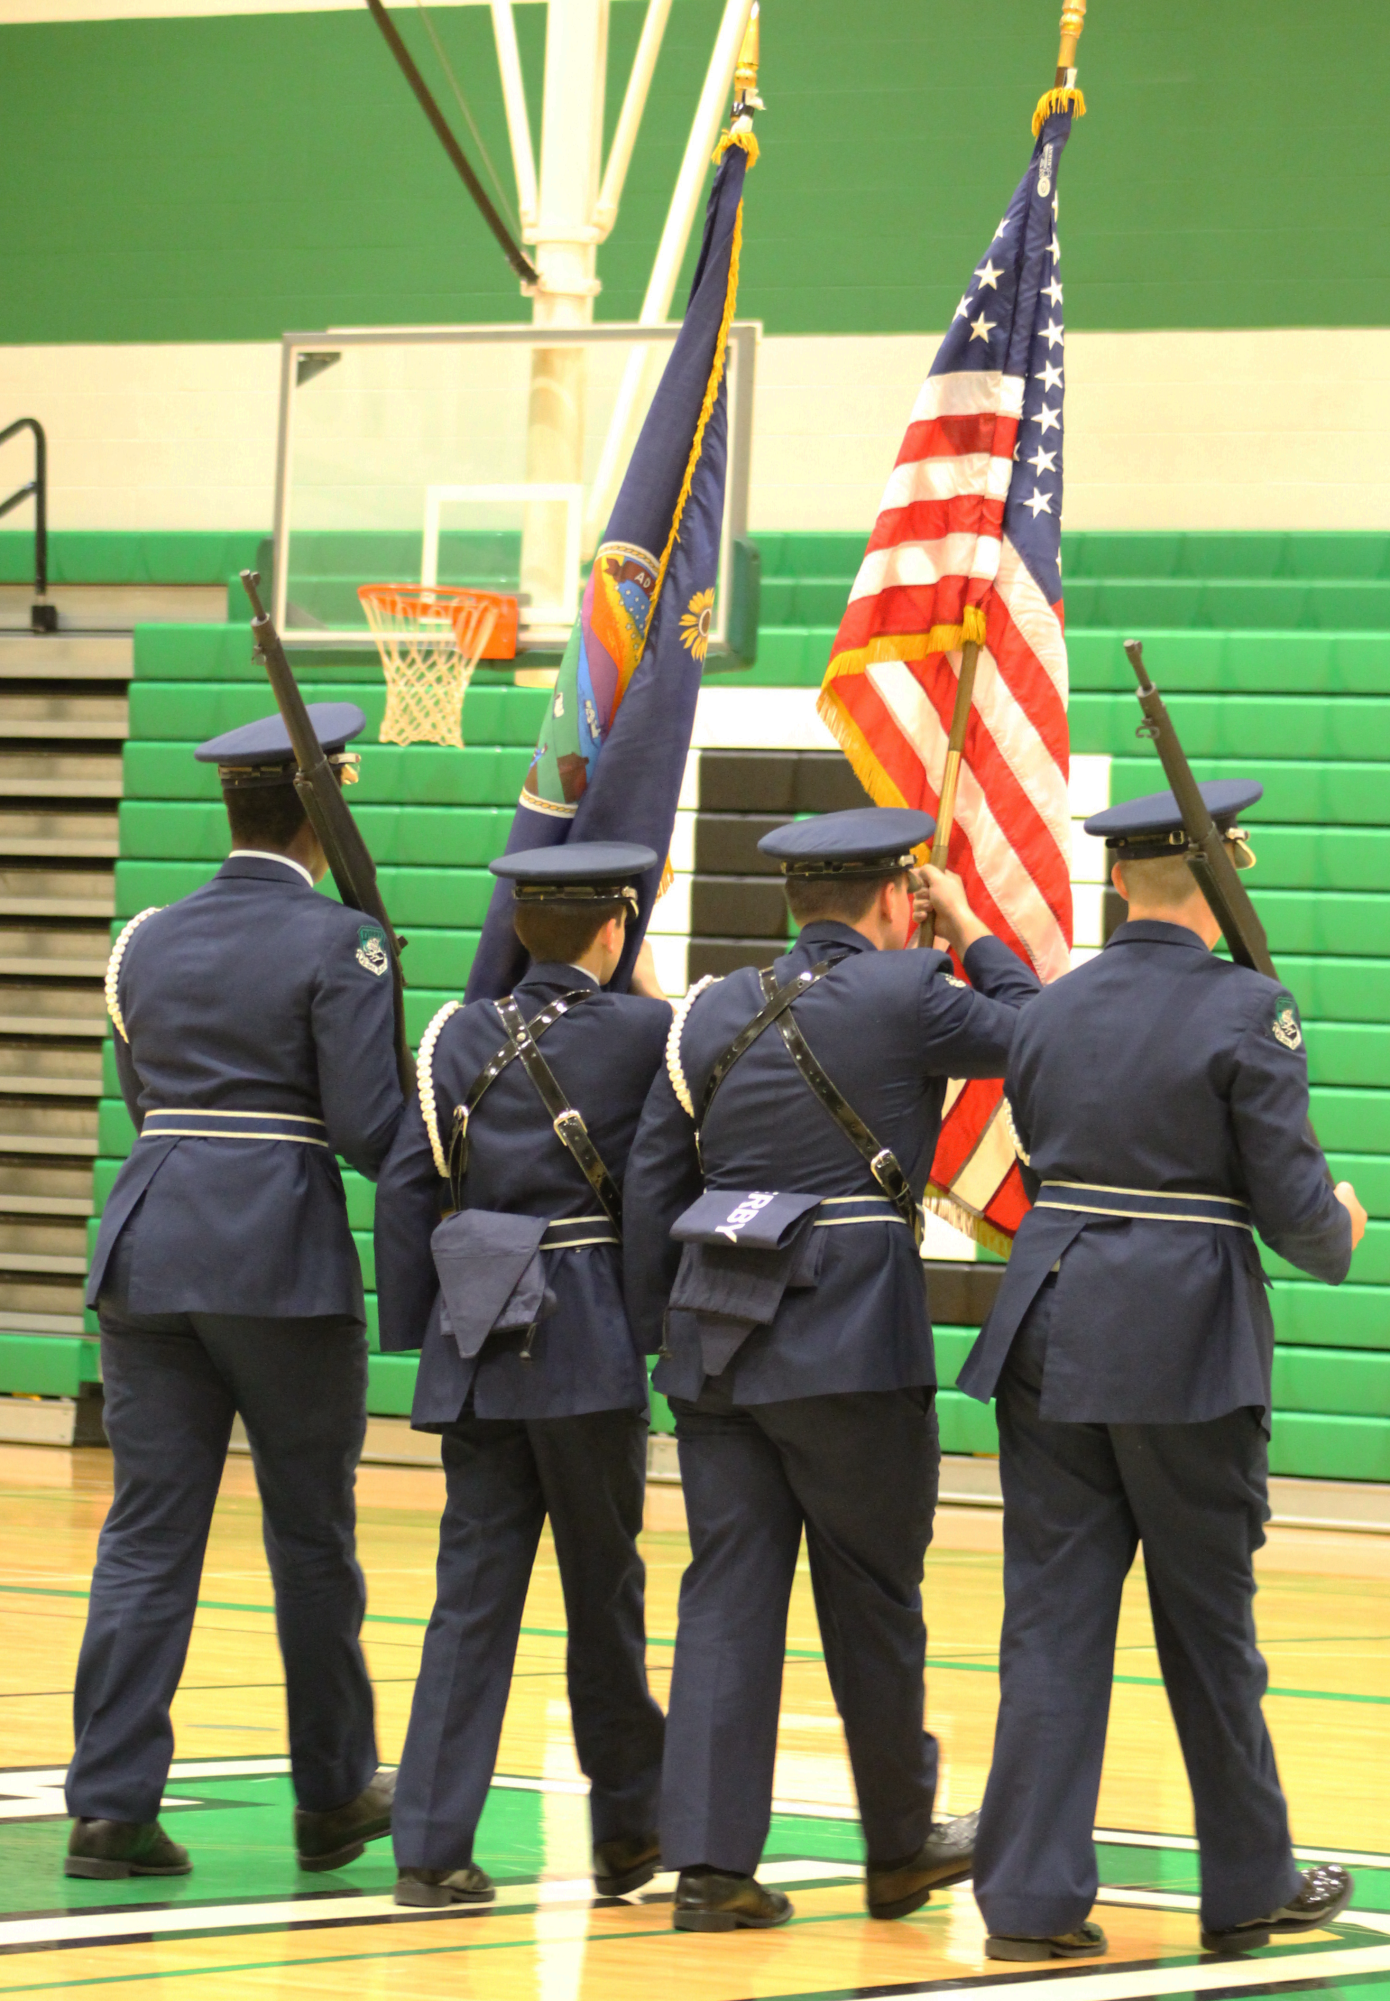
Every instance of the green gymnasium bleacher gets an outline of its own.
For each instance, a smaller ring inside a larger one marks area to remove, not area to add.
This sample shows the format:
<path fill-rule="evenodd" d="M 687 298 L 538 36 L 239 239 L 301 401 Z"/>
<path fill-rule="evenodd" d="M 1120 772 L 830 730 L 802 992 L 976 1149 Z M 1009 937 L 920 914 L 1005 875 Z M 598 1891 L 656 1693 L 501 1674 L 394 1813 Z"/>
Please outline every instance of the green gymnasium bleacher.
<path fill-rule="evenodd" d="M 1162 779 L 1155 755 L 1134 735 L 1140 718 L 1120 640 L 1139 635 L 1200 777 L 1254 775 L 1267 789 L 1251 820 L 1260 861 L 1253 888 L 1276 958 L 1305 1018 L 1316 1124 L 1337 1176 L 1354 1179 L 1372 1219 L 1348 1284 L 1335 1291 L 1310 1283 L 1266 1253 L 1278 1336 L 1273 1466 L 1279 1473 L 1390 1480 L 1390 713 L 1390 538 L 1378 535 L 1082 533 L 1063 537 L 1075 752 L 1109 756 L 1113 800 L 1155 789 Z M 376 663 L 361 654 L 309 655 L 301 674 L 309 698 L 359 700 L 370 720 L 355 806 L 379 864 L 387 905 L 411 941 L 406 958 L 411 1038 L 465 980 L 489 886 L 484 864 L 501 845 L 546 697 L 482 668 L 464 706 L 465 753 L 371 743 L 384 697 Z M 141 908 L 185 893 L 207 878 L 226 850 L 215 773 L 190 758 L 194 742 L 265 711 L 268 691 L 240 624 L 137 627 L 117 871 L 117 927 Z M 757 664 L 725 683 L 809 687 L 818 683 L 863 543 L 853 534 L 763 534 L 762 624 Z M 95 1182 L 98 1212 L 133 1135 L 115 1086 L 108 1041 Z M 947 1387 L 941 1399 L 943 1445 L 956 1452 L 993 1450 L 993 1415 Z M 370 1403 L 379 1414 L 408 1410 L 414 1361 L 373 1355 Z M 303 558 L 324 607 L 346 599 L 348 557 L 328 543 Z M 371 1287 L 371 1187 L 347 1176 L 352 1221 Z M 4 1385 L 47 1388 L 24 1379 L 37 1337 L 0 1336 Z M 952 1383 L 975 1330 L 948 1326 L 938 1334 L 943 1383 Z"/>

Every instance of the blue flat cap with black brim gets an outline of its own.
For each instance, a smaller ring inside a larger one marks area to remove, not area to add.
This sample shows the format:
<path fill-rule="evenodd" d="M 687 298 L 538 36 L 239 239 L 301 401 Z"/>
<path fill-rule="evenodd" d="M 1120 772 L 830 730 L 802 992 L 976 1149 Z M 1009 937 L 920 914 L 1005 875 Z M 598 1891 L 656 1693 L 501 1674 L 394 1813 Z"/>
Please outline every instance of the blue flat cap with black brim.
<path fill-rule="evenodd" d="M 278 712 L 208 740 L 196 747 L 196 760 L 217 765 L 223 789 L 244 789 L 292 783 L 298 766 L 285 724 Z M 316 703 L 307 706 L 308 719 L 330 764 L 341 770 L 343 782 L 356 782 L 358 757 L 344 748 L 366 728 L 366 714 L 352 703 Z"/>
<path fill-rule="evenodd" d="M 659 856 L 648 847 L 628 843 L 571 841 L 554 847 L 520 850 L 497 857 L 488 866 L 494 875 L 512 881 L 516 901 L 579 903 L 625 901 L 636 915 L 640 905 L 637 879 L 658 864 Z"/>
<path fill-rule="evenodd" d="M 1175 797 L 1169 790 L 1119 804 L 1084 820 L 1085 832 L 1104 840 L 1115 861 L 1181 857 L 1192 850 Z M 1221 836 L 1237 844 L 1237 867 L 1250 867 L 1254 858 L 1237 823 L 1240 814 L 1263 796 L 1263 786 L 1256 781 L 1204 781 L 1198 788 Z"/>
<path fill-rule="evenodd" d="M 758 850 L 781 863 L 784 875 L 801 878 L 825 877 L 848 878 L 886 874 L 916 866 L 915 850 L 931 839 L 936 823 L 929 813 L 911 809 L 870 807 L 831 813 L 781 826 L 759 839 Z"/>

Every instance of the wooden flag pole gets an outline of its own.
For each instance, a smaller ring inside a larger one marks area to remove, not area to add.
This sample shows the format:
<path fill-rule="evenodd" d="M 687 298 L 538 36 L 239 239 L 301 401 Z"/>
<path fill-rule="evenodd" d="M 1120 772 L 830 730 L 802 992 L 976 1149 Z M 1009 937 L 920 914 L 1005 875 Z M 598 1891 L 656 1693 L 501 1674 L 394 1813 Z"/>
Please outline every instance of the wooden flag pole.
<path fill-rule="evenodd" d="M 937 822 L 930 859 L 932 866 L 944 870 L 948 865 L 949 844 L 955 816 L 956 800 L 965 739 L 973 698 L 973 691 L 979 647 L 978 642 L 966 640 L 962 649 L 961 666 L 940 792 Z"/>
<path fill-rule="evenodd" d="M 934 868 L 946 869 L 955 815 L 960 772 L 973 695 L 979 643 L 967 640 L 962 647 L 961 666 L 940 793 L 936 830 L 930 859 Z M 1040 130 L 1042 116 L 1056 92 L 1076 92 L 1076 50 L 1084 27 L 1087 0 L 1064 0 L 1060 23 L 1060 42 L 1054 89 L 1040 104 L 1033 129 Z"/>

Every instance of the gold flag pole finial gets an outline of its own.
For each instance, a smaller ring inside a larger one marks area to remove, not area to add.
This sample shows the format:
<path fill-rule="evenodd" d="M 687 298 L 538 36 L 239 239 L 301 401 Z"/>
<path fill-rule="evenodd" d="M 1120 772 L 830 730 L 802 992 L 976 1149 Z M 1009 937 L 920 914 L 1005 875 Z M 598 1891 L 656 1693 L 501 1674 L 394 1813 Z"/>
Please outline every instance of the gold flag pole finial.
<path fill-rule="evenodd" d="M 757 88 L 760 55 L 759 6 L 755 0 L 741 46 L 735 71 L 733 117 L 737 117 L 764 107 Z M 1069 0 L 1069 4 L 1075 4 L 1075 0 Z"/>
<path fill-rule="evenodd" d="M 1075 87 L 1077 46 L 1084 27 L 1087 0 L 1065 0 L 1060 22 L 1060 45 L 1055 83 L 1057 87 Z"/>
<path fill-rule="evenodd" d="M 1077 84 L 1076 55 L 1085 20 L 1087 0 L 1064 0 L 1060 23 L 1060 43 L 1054 86 L 1039 99 L 1033 118 L 1032 128 L 1035 138 L 1039 135 L 1046 118 L 1060 111 L 1069 111 L 1076 117 L 1085 116 L 1085 99 Z"/>
<path fill-rule="evenodd" d="M 729 131 L 723 133 L 713 156 L 714 164 L 718 164 L 730 147 L 739 147 L 747 153 L 749 168 L 757 163 L 759 148 L 753 129 L 754 113 L 766 107 L 757 89 L 759 65 L 759 0 L 755 0 L 741 45 L 734 75 L 734 92 Z"/>

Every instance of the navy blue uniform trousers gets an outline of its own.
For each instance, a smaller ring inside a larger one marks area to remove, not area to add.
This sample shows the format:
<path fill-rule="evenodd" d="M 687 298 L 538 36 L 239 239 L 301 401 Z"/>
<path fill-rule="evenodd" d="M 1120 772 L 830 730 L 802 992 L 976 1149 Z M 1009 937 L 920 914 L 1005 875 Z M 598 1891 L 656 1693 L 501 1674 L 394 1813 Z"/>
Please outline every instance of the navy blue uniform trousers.
<path fill-rule="evenodd" d="M 635 1545 L 642 1524 L 647 1430 L 646 1411 L 615 1409 L 553 1419 L 481 1420 L 468 1408 L 441 1436 L 448 1494 L 441 1524 L 435 1607 L 427 1630 L 396 1793 L 392 1834 L 398 1866 L 450 1870 L 467 1865 L 495 1766 L 527 1591 L 544 1520 L 550 1519 L 566 1609 L 568 1693 L 579 1765 L 590 1781 L 590 1810 L 594 1843 L 656 1829 L 664 1718 L 648 1690 L 645 1661 L 644 1567 Z"/>
<path fill-rule="evenodd" d="M 1201 1917 L 1207 1929 L 1223 1929 L 1277 1909 L 1298 1887 L 1284 1800 L 1261 1704 L 1268 1676 L 1254 1636 L 1252 1559 L 1267 1519 L 1267 1443 L 1255 1412 L 1246 1407 L 1206 1422 L 1183 1424 L 1091 1424 L 1043 1421 L 1038 1413 L 1052 1291 L 1045 1287 L 1014 1343 L 996 1395 L 1005 1519 L 1005 1615 L 1001 1646 L 1001 1703 L 976 1852 L 974 1889 L 991 1932 L 1040 1937 L 1074 1929 L 1090 1912 L 1098 1881 L 1092 1834 L 1106 1735 L 1123 1582 L 1141 1542 L 1159 1661 L 1194 1798 L 1202 1877 Z"/>
<path fill-rule="evenodd" d="M 67 1807 L 76 1816 L 149 1823 L 158 1813 L 174 1745 L 169 1711 L 185 1662 L 209 1531 L 235 1414 L 241 1412 L 252 1449 L 285 1672 L 292 1777 L 298 1804 L 316 1812 L 341 1806 L 361 1792 L 377 1767 L 372 1691 L 359 1641 L 366 1589 L 355 1555 L 355 1472 L 365 1432 L 366 1338 L 358 1321 L 340 1318 L 270 1319 L 207 1314 L 133 1315 L 104 1298 L 100 1310 L 106 1428 L 115 1460 L 115 1492 L 100 1538 L 75 1686 L 75 1752 L 67 1778 Z"/>
<path fill-rule="evenodd" d="M 681 1585 L 662 1795 L 662 1859 L 669 1870 L 704 1864 L 747 1875 L 755 1871 L 769 1831 L 789 1601 L 803 1529 L 828 1675 L 845 1732 L 869 1858 L 878 1863 L 913 1855 L 929 1832 L 937 1775 L 937 1741 L 923 1729 L 925 1637 L 920 1587 L 938 1489 L 939 1445 L 933 1390 L 915 1387 L 735 1406 L 719 1379 L 711 1379 L 697 1400 L 672 1400 L 693 1555 Z"/>

